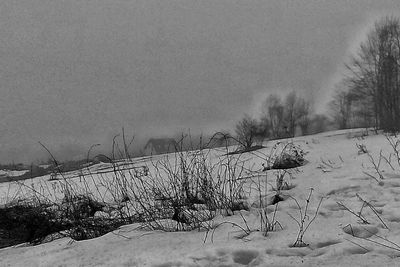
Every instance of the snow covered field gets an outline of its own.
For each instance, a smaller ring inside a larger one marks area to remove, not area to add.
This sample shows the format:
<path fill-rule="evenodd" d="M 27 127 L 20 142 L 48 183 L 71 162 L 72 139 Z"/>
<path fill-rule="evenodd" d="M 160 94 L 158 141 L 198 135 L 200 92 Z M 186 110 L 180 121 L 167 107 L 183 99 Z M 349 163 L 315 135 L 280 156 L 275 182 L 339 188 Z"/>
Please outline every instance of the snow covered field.
<path fill-rule="evenodd" d="M 210 231 L 168 232 L 139 230 L 139 224 L 125 225 L 118 230 L 98 238 L 82 241 L 75 241 L 65 238 L 35 246 L 23 245 L 0 249 L 0 266 L 153 266 L 162 267 L 187 266 L 400 266 L 400 167 L 390 145 L 384 135 L 376 135 L 372 133 L 361 139 L 362 130 L 343 130 L 314 135 L 294 138 L 293 142 L 304 150 L 307 163 L 292 173 L 293 177 L 288 181 L 293 187 L 282 194 L 290 196 L 279 202 L 275 218 L 282 226 L 264 236 L 260 229 L 259 201 L 256 190 L 248 190 L 247 201 L 250 211 L 237 211 L 231 216 L 219 215 L 213 219 L 212 224 L 224 223 Z M 255 173 L 246 173 L 241 177 L 249 189 L 258 180 L 266 177 L 274 184 L 276 170 L 260 171 L 264 162 L 262 155 L 268 155 L 276 140 L 264 144 L 267 148 L 240 155 L 244 163 Z M 308 247 L 291 247 L 296 240 L 299 227 L 295 219 L 300 220 L 299 210 L 296 199 L 304 212 L 310 191 L 313 187 L 306 218 L 306 225 L 318 210 L 318 215 L 304 234 L 304 240 Z M 15 184 L 2 183 L 0 187 L 0 200 L 2 204 L 19 194 L 29 194 L 27 189 Z M 25 181 L 31 187 L 40 188 L 46 183 L 50 189 L 58 181 L 50 181 L 48 176 Z M 376 163 L 381 159 L 379 169 L 383 179 L 379 178 L 368 154 L 360 154 L 355 144 L 364 144 Z M 148 165 L 150 172 L 154 171 L 146 158 L 134 160 L 133 165 L 141 166 Z M 209 156 L 216 161 L 225 151 L 214 150 Z M 274 195 L 273 186 L 269 186 L 266 198 Z M 79 177 L 70 178 L 79 189 Z M 275 207 L 271 205 L 268 209 L 271 218 Z M 97 166 L 97 170 L 105 170 L 108 166 Z M 58 190 L 43 189 L 43 192 L 54 192 Z M 317 211 L 318 202 L 323 198 L 321 205 Z M 234 225 L 240 225 L 246 232 Z M 99 187 L 101 193 L 107 191 Z M 380 152 L 386 159 L 379 157 Z M 92 187 L 95 180 L 88 185 Z"/>
<path fill-rule="evenodd" d="M 15 171 L 7 170 L 0 170 L 0 175 L 4 175 L 10 177 L 15 177 L 20 176 L 30 171 L 28 170 Z"/>

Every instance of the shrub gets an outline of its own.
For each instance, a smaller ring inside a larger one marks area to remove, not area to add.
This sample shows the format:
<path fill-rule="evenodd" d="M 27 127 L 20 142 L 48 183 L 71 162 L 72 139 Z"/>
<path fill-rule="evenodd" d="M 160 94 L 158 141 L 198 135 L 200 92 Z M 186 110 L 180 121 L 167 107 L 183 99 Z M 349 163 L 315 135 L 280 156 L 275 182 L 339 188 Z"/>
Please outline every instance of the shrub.
<path fill-rule="evenodd" d="M 272 169 L 287 169 L 299 167 L 304 165 L 305 161 L 304 156 L 304 151 L 300 147 L 295 145 L 291 142 L 285 144 L 280 142 L 278 142 L 273 148 L 270 155 L 267 159 L 267 166 L 264 167 L 264 171 Z"/>
<path fill-rule="evenodd" d="M 14 239 L 8 244 L 4 244 L 5 246 L 9 245 L 13 245 L 24 242 L 37 243 L 43 240 L 47 235 L 67 229 L 62 220 L 54 210 L 50 204 L 38 203 L 24 201 L 11 204 L 0 209 L 0 224 L 1 234 L 0 239 Z"/>
<path fill-rule="evenodd" d="M 245 149 L 252 147 L 254 141 L 257 133 L 258 128 L 257 130 L 258 125 L 256 120 L 252 119 L 249 115 L 246 114 L 242 120 L 237 123 L 235 130 L 237 138 L 238 141 L 241 147 Z"/>
<path fill-rule="evenodd" d="M 75 240 L 94 238 L 116 229 L 121 225 L 126 224 L 126 220 L 120 217 L 112 218 L 108 218 L 94 217 L 96 211 L 104 210 L 105 205 L 94 200 L 87 196 L 77 196 L 65 198 L 61 204 L 26 200 L 10 203 L 0 209 L 0 238 L 3 242 L 0 245 L 4 247 L 25 242 L 36 244 L 42 242 L 48 236 L 55 233 L 62 233 L 63 236 L 68 236 Z"/>

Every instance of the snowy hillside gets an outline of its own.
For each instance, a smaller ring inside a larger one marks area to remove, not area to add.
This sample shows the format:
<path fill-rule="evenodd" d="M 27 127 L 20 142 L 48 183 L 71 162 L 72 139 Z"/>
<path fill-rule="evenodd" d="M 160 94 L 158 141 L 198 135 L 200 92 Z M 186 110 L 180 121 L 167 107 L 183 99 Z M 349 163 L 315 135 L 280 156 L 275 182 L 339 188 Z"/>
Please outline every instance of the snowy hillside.
<path fill-rule="evenodd" d="M 278 141 L 264 143 L 265 148 L 240 155 L 240 161 L 245 168 L 238 178 L 243 184 L 244 209 L 235 211 L 233 215 L 228 212 L 221 212 L 207 222 L 208 230 L 172 231 L 149 230 L 140 223 L 125 225 L 115 231 L 94 239 L 79 241 L 63 238 L 34 246 L 22 245 L 0 249 L 0 266 L 155 266 L 160 267 L 193 266 L 400 266 L 400 165 L 395 152 L 384 135 L 370 132 L 368 136 L 363 136 L 364 131 L 355 129 L 330 132 L 284 140 L 278 142 L 292 142 L 304 151 L 305 165 L 294 169 L 289 169 L 284 181 L 288 186 L 280 191 L 281 201 L 272 206 L 273 197 L 276 193 L 276 177 L 286 172 L 282 170 L 263 170 L 267 157 Z M 49 176 L 26 180 L 25 185 L 4 183 L 0 185 L 0 204 L 5 204 L 21 195 L 28 196 L 32 194 L 29 190 L 34 188 L 56 201 L 63 193 L 57 186 L 58 181 L 49 181 Z M 145 165 L 151 174 L 156 171 L 154 162 L 161 157 L 136 159 L 130 163 L 130 170 L 140 170 Z M 113 173 L 105 171 L 111 167 L 104 164 L 91 167 L 104 173 L 85 183 L 93 189 L 95 184 L 112 178 Z M 68 179 L 76 191 L 86 192 L 82 182 L 85 172 Z M 91 192 L 104 200 L 112 201 L 112 194 L 99 185 Z M 266 232 L 261 222 L 261 210 L 265 210 L 269 219 L 275 222 L 273 229 Z M 210 161 L 217 162 L 226 151 L 217 149 L 209 152 Z M 305 246 L 294 247 L 301 226 L 303 226 L 303 240 Z M 257 190 L 257 185 L 266 185 L 266 191 Z M 389 137 L 393 142 L 397 137 Z"/>

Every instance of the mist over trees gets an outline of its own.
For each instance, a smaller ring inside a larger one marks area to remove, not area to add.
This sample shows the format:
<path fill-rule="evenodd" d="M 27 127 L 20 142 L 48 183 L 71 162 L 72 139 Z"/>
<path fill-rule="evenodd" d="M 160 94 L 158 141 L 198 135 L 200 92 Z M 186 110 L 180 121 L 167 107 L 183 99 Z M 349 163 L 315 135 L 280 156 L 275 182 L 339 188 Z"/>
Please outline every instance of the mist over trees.
<path fill-rule="evenodd" d="M 352 111 L 351 107 L 352 107 L 351 99 L 350 94 L 348 91 L 338 88 L 337 88 L 334 94 L 332 99 L 329 104 L 329 107 L 331 111 L 331 115 L 334 121 L 339 128 L 340 129 L 345 129 L 350 127 L 350 122 Z"/>
<path fill-rule="evenodd" d="M 297 133 L 299 126 L 302 135 L 308 134 L 310 125 L 311 103 L 303 98 L 297 95 L 296 92 L 292 91 L 285 96 L 283 100 L 277 94 L 272 94 L 267 97 L 262 108 L 262 120 L 269 121 L 270 129 L 270 136 L 273 138 L 294 137 Z"/>
<path fill-rule="evenodd" d="M 235 128 L 236 138 L 243 147 L 247 148 L 251 147 L 256 140 L 263 140 L 267 138 L 276 139 L 293 137 L 301 132 L 302 136 L 310 133 L 310 126 L 312 123 L 311 103 L 298 95 L 293 91 L 286 95 L 283 99 L 278 94 L 271 94 L 264 100 L 260 111 L 261 115 L 256 119 L 246 115 L 237 123 Z"/>
<path fill-rule="evenodd" d="M 269 131 L 268 135 L 269 135 L 273 138 L 277 138 L 283 135 L 283 113 L 284 107 L 282 103 L 281 99 L 278 95 L 272 94 L 268 96 L 263 104 L 262 109 L 262 119 L 266 122 L 270 122 L 265 125 L 269 125 L 269 129 L 265 129 L 267 133 Z"/>
<path fill-rule="evenodd" d="M 332 116 L 337 123 L 339 128 L 373 126 L 378 129 L 382 129 L 389 132 L 396 132 L 400 130 L 400 75 L 399 71 L 400 57 L 400 26 L 399 19 L 395 17 L 384 17 L 376 22 L 368 34 L 365 41 L 360 44 L 358 51 L 351 59 L 349 64 L 346 65 L 349 73 L 341 83 L 342 91 L 337 91 L 334 96 L 330 104 Z M 352 120 L 352 125 L 348 124 Z"/>
<path fill-rule="evenodd" d="M 302 134 L 305 135 L 310 133 L 311 118 L 312 112 L 312 107 L 311 102 L 300 97 L 297 101 L 297 122 Z"/>
<path fill-rule="evenodd" d="M 328 129 L 333 121 L 337 128 L 342 129 L 357 127 L 373 127 L 389 132 L 400 132 L 400 23 L 398 18 L 392 16 L 383 18 L 377 21 L 367 35 L 366 40 L 361 43 L 357 51 L 346 65 L 348 74 L 337 84 L 332 100 L 328 104 L 330 118 L 323 114 L 313 114 L 311 102 L 297 95 L 294 90 L 283 97 L 276 94 L 270 94 L 264 101 L 261 108 L 261 114 L 259 118 L 252 118 L 247 115 L 236 124 L 236 138 L 247 147 L 251 147 L 255 139 L 266 138 L 275 139 L 293 137 L 300 134 L 304 135 L 324 131 Z"/>

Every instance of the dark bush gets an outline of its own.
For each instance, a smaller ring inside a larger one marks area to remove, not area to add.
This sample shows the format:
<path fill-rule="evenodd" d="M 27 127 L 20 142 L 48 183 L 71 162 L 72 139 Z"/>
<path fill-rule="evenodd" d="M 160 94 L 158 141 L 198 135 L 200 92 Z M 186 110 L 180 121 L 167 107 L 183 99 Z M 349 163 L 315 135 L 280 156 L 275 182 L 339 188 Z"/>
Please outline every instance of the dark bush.
<path fill-rule="evenodd" d="M 40 243 L 49 235 L 62 232 L 64 236 L 68 236 L 75 240 L 83 240 L 98 237 L 116 229 L 120 226 L 127 223 L 127 218 L 109 218 L 93 217 L 97 211 L 102 211 L 105 205 L 87 196 L 79 195 L 67 198 L 59 205 L 53 204 L 29 202 L 16 202 L 0 208 L 0 248 L 27 242 L 34 244 Z"/>
<path fill-rule="evenodd" d="M 22 203 L 17 203 L 17 204 L 5 207 L 0 209 L 0 239 L 5 240 L 11 240 L 11 244 L 2 244 L 5 246 L 13 245 L 24 242 L 37 243 L 43 240 L 47 235 L 64 230 L 64 229 L 68 228 L 67 224 L 63 222 L 62 218 L 58 218 L 57 214 L 51 206 L 46 204 Z"/>
<path fill-rule="evenodd" d="M 302 155 L 294 153 L 284 153 L 278 157 L 274 162 L 272 169 L 284 169 L 295 168 L 303 165 L 304 163 L 304 159 Z"/>
<path fill-rule="evenodd" d="M 264 171 L 274 169 L 287 169 L 299 167 L 305 164 L 304 153 L 304 152 L 301 148 L 297 146 L 292 143 L 287 143 L 283 148 L 281 152 L 277 155 L 270 158 L 268 166 L 264 166 Z M 279 142 L 274 148 L 275 152 L 276 151 L 279 144 Z"/>

